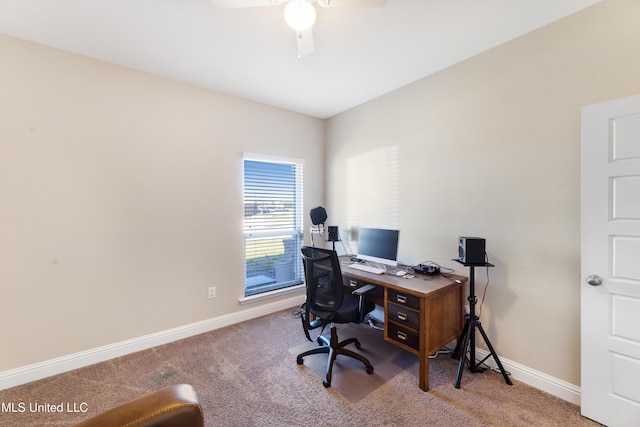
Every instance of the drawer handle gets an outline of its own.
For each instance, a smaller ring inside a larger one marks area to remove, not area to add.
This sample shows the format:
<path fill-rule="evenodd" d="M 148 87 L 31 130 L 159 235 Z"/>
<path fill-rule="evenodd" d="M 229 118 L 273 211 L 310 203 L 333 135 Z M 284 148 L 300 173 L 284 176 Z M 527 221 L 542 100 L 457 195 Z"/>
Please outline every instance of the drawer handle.
<path fill-rule="evenodd" d="M 406 296 L 402 295 L 397 295 L 397 302 L 401 303 L 402 304 L 406 304 L 407 300 Z"/>
<path fill-rule="evenodd" d="M 349 283 L 350 287 L 355 288 L 357 287 L 357 281 L 353 280 L 349 280 L 351 281 Z"/>
<path fill-rule="evenodd" d="M 407 341 L 408 337 L 406 333 L 399 331 L 398 330 L 397 335 L 398 339 L 405 341 Z"/>
<path fill-rule="evenodd" d="M 402 321 L 407 321 L 408 317 L 407 314 L 400 312 L 397 313 L 397 318 Z"/>

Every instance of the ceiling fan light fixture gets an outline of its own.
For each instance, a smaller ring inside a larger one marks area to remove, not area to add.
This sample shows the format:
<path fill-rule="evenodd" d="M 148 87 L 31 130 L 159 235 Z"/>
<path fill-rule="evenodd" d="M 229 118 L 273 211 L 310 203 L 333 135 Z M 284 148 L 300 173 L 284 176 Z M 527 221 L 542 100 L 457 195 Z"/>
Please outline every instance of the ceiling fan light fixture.
<path fill-rule="evenodd" d="M 285 6 L 284 15 L 285 20 L 290 27 L 299 32 L 306 30 L 312 27 L 316 19 L 316 9 L 306 0 L 292 0 Z"/>

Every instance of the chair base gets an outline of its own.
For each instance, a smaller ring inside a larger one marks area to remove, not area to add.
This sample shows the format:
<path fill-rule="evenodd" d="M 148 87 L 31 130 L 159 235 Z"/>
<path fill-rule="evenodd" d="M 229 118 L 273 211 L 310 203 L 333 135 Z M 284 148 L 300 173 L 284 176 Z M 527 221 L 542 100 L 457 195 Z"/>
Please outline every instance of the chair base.
<path fill-rule="evenodd" d="M 373 373 L 374 368 L 365 357 L 344 347 L 354 342 L 356 349 L 358 349 L 362 346 L 356 338 L 350 338 L 340 342 L 338 339 L 336 326 L 332 326 L 329 340 L 323 336 L 318 337 L 318 341 L 321 346 L 301 353 L 297 356 L 297 364 L 303 364 L 303 358 L 309 355 L 318 354 L 329 354 L 326 376 L 322 383 L 326 388 L 331 386 L 332 371 L 334 362 L 338 355 L 344 355 L 360 361 L 365 365 L 366 372 L 369 374 Z"/>

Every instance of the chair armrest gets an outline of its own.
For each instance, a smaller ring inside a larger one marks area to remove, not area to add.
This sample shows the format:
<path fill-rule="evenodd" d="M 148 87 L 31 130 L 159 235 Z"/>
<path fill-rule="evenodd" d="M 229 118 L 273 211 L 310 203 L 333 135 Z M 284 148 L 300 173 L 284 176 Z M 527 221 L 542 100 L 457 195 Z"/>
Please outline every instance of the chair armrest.
<path fill-rule="evenodd" d="M 79 423 L 74 427 L 113 426 L 160 427 L 204 427 L 203 415 L 195 391 L 191 385 L 182 384 L 167 387 L 123 404 Z"/>
<path fill-rule="evenodd" d="M 359 288 L 358 288 L 352 292 L 352 295 L 359 296 L 358 310 L 359 312 L 357 324 L 363 322 L 365 315 L 365 294 L 370 291 L 377 287 L 371 284 L 368 284 Z"/>
<path fill-rule="evenodd" d="M 357 296 L 361 296 L 366 293 L 376 288 L 376 286 L 369 284 L 366 285 L 356 289 L 352 292 L 352 294 Z"/>

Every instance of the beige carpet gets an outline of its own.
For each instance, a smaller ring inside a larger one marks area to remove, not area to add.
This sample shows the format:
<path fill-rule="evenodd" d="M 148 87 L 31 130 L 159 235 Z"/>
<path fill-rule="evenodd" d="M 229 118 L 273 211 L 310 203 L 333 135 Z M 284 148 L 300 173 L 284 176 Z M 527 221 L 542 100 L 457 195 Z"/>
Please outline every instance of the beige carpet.
<path fill-rule="evenodd" d="M 340 340 L 357 337 L 361 345 L 361 349 L 356 349 L 354 344 L 350 344 L 347 348 L 360 354 L 367 358 L 374 368 L 374 372 L 370 375 L 366 373 L 363 363 L 346 356 L 339 355 L 334 364 L 331 387 L 351 402 L 356 403 L 402 371 L 417 363 L 418 357 L 384 340 L 383 331 L 361 324 L 337 325 Z M 308 356 L 304 358 L 304 366 L 318 375 L 318 381 L 321 382 L 325 378 L 328 358 L 326 354 Z M 318 343 L 306 341 L 302 344 L 294 347 L 289 350 L 291 354 L 296 356 L 300 353 L 309 349 L 317 347 Z M 318 335 L 312 335 L 313 339 Z"/>
<path fill-rule="evenodd" d="M 456 361 L 444 355 L 430 362 L 430 391 L 425 393 L 418 388 L 418 365 L 416 361 L 375 387 L 355 402 L 344 396 L 348 391 L 323 387 L 320 375 L 305 365 L 297 365 L 295 356 L 288 350 L 307 342 L 298 319 L 293 317 L 291 309 L 232 326 L 6 390 L 0 391 L 0 402 L 20 404 L 86 404 L 86 413 L 0 412 L 0 426 L 67 426 L 126 401 L 171 384 L 191 383 L 199 395 L 207 426 L 241 427 L 302 426 L 318 425 L 333 426 L 593 426 L 597 424 L 580 416 L 579 407 L 516 381 L 513 386 L 506 385 L 500 374 L 492 372 L 478 374 L 464 373 L 460 390 L 453 387 L 457 366 Z M 361 384 L 376 379 L 364 374 Z"/>

